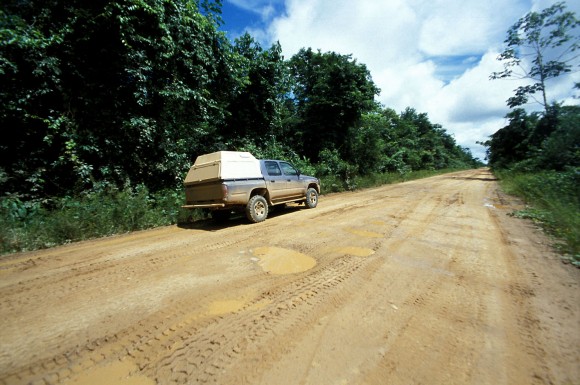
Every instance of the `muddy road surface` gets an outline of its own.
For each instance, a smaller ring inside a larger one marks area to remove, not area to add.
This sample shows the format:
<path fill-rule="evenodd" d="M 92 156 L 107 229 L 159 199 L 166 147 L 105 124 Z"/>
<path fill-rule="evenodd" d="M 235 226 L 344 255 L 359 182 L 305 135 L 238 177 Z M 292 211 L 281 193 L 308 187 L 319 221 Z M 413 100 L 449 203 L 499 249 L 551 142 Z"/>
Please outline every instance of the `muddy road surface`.
<path fill-rule="evenodd" d="M 316 210 L 289 207 L 272 214 L 264 223 L 250 224 L 243 218 L 233 218 L 224 226 L 205 221 L 186 227 L 174 226 L 0 258 L 0 384 L 142 385 L 163 384 L 321 384 L 580 384 L 580 270 L 561 263 L 539 231 L 529 223 L 507 215 L 519 206 L 516 201 L 501 194 L 492 175 L 483 168 L 357 192 L 322 196 Z"/>

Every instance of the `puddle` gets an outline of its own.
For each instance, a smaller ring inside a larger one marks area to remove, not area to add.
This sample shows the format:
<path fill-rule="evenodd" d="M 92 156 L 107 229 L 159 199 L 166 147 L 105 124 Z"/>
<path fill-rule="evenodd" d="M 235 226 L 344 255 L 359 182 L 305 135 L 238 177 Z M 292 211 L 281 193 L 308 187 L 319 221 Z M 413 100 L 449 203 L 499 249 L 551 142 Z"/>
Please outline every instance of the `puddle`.
<path fill-rule="evenodd" d="M 208 311 L 210 315 L 221 315 L 235 312 L 241 309 L 246 305 L 246 301 L 240 300 L 225 300 L 223 301 L 216 301 L 210 304 Z"/>
<path fill-rule="evenodd" d="M 109 385 L 113 384 L 120 385 L 155 385 L 155 381 L 145 376 L 138 374 L 138 367 L 133 362 L 127 360 L 111 363 L 105 366 L 92 368 L 85 372 L 81 373 L 67 381 L 63 384 L 78 385 Z"/>
<path fill-rule="evenodd" d="M 253 250 L 253 254 L 261 260 L 258 263 L 264 271 L 279 275 L 297 273 L 306 271 L 312 268 L 316 265 L 316 260 L 313 258 L 304 254 L 292 250 L 276 247 L 260 247 Z"/>
<path fill-rule="evenodd" d="M 374 232 L 362 230 L 351 229 L 347 229 L 347 231 L 353 234 L 368 238 L 382 238 L 383 236 L 382 234 Z"/>
<path fill-rule="evenodd" d="M 341 247 L 339 248 L 334 248 L 335 251 L 342 253 L 359 257 L 366 257 L 371 255 L 374 254 L 374 250 L 366 248 L 356 247 Z"/>

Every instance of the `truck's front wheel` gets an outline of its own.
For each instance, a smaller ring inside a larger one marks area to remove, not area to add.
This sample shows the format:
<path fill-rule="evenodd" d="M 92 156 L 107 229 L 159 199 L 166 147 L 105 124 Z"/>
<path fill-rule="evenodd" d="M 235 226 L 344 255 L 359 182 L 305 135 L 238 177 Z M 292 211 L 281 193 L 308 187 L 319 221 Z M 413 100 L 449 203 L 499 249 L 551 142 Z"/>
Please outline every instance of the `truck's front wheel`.
<path fill-rule="evenodd" d="M 263 196 L 259 195 L 254 195 L 249 201 L 246 207 L 246 215 L 248 219 L 252 222 L 256 223 L 264 221 L 267 217 L 268 213 L 268 205 L 266 200 Z"/>

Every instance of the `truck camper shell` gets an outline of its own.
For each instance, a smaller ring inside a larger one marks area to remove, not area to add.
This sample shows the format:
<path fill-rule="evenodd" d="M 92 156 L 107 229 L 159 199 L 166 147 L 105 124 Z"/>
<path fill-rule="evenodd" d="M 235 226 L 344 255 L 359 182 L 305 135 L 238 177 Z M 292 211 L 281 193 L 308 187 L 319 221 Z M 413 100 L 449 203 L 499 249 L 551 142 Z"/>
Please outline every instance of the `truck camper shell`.
<path fill-rule="evenodd" d="M 260 166 L 260 162 L 250 152 L 224 151 L 221 151 L 198 156 L 195 162 L 189 171 L 183 184 L 188 185 L 208 182 L 220 180 L 231 180 L 248 179 L 263 178 Z"/>

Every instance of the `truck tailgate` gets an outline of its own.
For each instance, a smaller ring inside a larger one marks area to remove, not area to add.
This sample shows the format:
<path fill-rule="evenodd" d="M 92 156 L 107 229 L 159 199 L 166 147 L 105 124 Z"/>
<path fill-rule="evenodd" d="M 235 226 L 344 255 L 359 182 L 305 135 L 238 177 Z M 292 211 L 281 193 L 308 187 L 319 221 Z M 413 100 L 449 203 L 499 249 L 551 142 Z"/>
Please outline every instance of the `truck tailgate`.
<path fill-rule="evenodd" d="M 186 186 L 185 185 L 186 201 L 187 204 L 195 204 L 218 203 L 222 203 L 224 198 L 224 185 L 220 182 L 215 181 L 208 183 L 190 184 Z"/>

